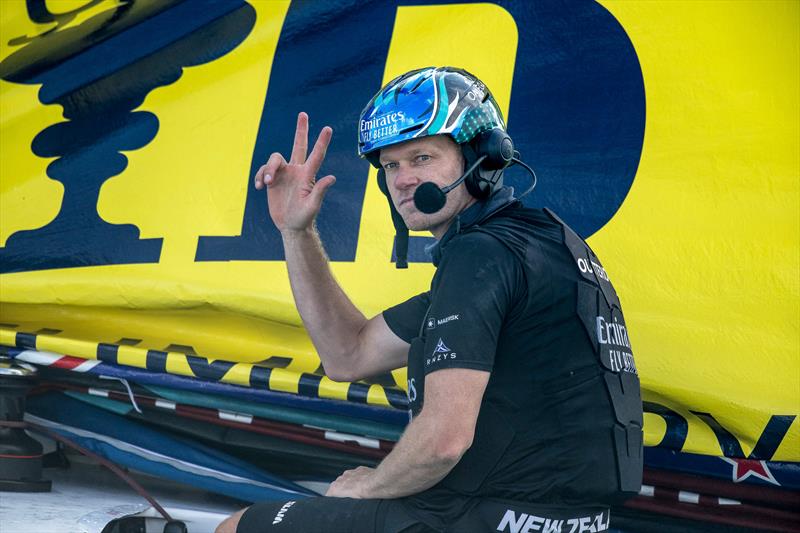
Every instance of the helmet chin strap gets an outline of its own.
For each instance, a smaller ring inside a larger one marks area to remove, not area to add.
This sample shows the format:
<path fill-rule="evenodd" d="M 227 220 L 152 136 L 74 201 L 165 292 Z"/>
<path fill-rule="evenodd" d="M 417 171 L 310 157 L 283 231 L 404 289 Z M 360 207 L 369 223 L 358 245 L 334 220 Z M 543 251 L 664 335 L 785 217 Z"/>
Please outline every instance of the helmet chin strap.
<path fill-rule="evenodd" d="M 432 182 L 425 182 L 418 186 L 414 195 L 414 203 L 418 210 L 427 214 L 438 212 L 446 203 L 445 195 L 463 182 L 478 166 L 487 156 L 481 156 L 455 181 L 442 189 Z M 409 230 L 402 217 L 396 208 L 389 193 L 384 168 L 378 168 L 378 187 L 388 200 L 392 221 L 396 232 L 395 241 L 396 268 L 401 269 L 409 268 L 407 260 L 409 237 Z"/>
<path fill-rule="evenodd" d="M 389 199 L 392 220 L 396 231 L 395 242 L 396 268 L 401 269 L 408 268 L 407 258 L 409 239 L 409 231 L 404 221 L 399 213 L 394 206 L 393 202 Z"/>
<path fill-rule="evenodd" d="M 379 189 L 387 198 L 390 210 L 391 217 L 396 234 L 395 241 L 396 269 L 404 269 L 408 268 L 407 256 L 408 252 L 409 235 L 409 231 L 402 217 L 396 208 L 389 193 L 384 169 L 379 167 L 377 176 Z"/>

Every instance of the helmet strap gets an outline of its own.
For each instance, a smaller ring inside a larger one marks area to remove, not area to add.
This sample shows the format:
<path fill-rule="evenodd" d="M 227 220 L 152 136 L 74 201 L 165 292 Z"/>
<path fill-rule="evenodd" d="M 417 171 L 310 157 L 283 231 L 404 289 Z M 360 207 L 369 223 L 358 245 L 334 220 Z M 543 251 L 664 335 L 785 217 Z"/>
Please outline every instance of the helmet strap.
<path fill-rule="evenodd" d="M 379 168 L 377 175 L 378 185 L 380 190 L 387 198 L 390 210 L 392 221 L 396 232 L 395 241 L 396 268 L 401 269 L 408 268 L 407 258 L 409 238 L 409 231 L 402 217 L 395 207 L 388 190 L 384 168 Z"/>

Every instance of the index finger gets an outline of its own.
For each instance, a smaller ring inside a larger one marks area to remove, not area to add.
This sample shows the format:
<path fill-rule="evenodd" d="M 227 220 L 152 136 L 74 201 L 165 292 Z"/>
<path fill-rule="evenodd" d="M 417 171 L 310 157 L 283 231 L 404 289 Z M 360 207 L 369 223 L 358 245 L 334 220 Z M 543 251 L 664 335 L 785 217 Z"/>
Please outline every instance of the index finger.
<path fill-rule="evenodd" d="M 302 164 L 306 161 L 308 141 L 308 115 L 304 112 L 300 112 L 298 115 L 295 135 L 293 149 L 291 154 L 290 163 Z"/>
<path fill-rule="evenodd" d="M 332 127 L 326 126 L 321 130 L 314 147 L 307 161 L 311 171 L 316 174 L 320 167 L 325 157 L 328 146 L 332 137 Z"/>
<path fill-rule="evenodd" d="M 256 178 L 256 182 L 257 184 L 261 179 L 265 185 L 270 185 L 275 183 L 276 174 L 286 163 L 281 154 L 276 152 L 271 155 L 266 164 L 261 167 L 257 173 Z M 268 175 L 270 179 L 267 179 Z"/>

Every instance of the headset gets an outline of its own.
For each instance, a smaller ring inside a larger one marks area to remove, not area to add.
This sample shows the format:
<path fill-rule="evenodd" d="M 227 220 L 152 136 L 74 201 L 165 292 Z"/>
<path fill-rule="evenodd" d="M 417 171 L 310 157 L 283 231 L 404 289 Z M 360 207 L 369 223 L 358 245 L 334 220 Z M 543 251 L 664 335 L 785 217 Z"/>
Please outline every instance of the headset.
<path fill-rule="evenodd" d="M 388 200 L 393 223 L 397 232 L 396 241 L 396 268 L 407 268 L 408 229 L 396 209 L 388 191 L 385 172 L 379 163 L 379 153 L 381 148 L 427 136 L 447 134 L 459 145 L 463 157 L 465 170 L 460 177 L 442 188 L 433 182 L 421 182 L 414 192 L 414 204 L 417 210 L 426 214 L 436 213 L 446 205 L 446 195 L 463 183 L 469 194 L 479 200 L 488 198 L 502 187 L 504 170 L 515 163 L 524 167 L 532 176 L 533 184 L 520 198 L 532 191 L 536 183 L 536 175 L 530 167 L 522 162 L 511 138 L 506 131 L 501 111 L 488 88 L 476 77 L 465 70 L 453 67 L 427 67 L 402 74 L 388 83 L 370 100 L 360 115 L 358 132 L 358 153 L 378 169 L 378 185 Z"/>
<path fill-rule="evenodd" d="M 477 135 L 472 141 L 461 146 L 465 161 L 466 170 L 461 177 L 448 186 L 441 188 L 432 182 L 424 182 L 417 187 L 414 196 L 414 202 L 417 209 L 424 213 L 431 214 L 436 212 L 443 208 L 446 202 L 446 194 L 464 182 L 469 193 L 474 197 L 480 199 L 487 198 L 502 185 L 502 171 L 512 162 L 514 155 L 514 149 L 513 142 L 508 134 L 500 128 L 493 128 Z"/>
<path fill-rule="evenodd" d="M 528 171 L 532 177 L 533 183 L 518 199 L 530 193 L 536 187 L 537 177 L 532 168 L 520 160 L 520 153 L 515 150 L 513 140 L 502 128 L 496 127 L 480 133 L 469 142 L 460 145 L 465 161 L 466 170 L 461 176 L 449 185 L 441 187 L 432 182 L 423 182 L 416 189 L 414 195 L 414 205 L 420 211 L 427 214 L 436 213 L 444 207 L 447 194 L 463 182 L 471 195 L 480 200 L 486 199 L 502 187 L 504 170 L 514 164 L 518 164 Z M 389 202 L 391 216 L 396 232 L 396 268 L 407 268 L 408 228 L 394 205 L 389 192 L 384 169 L 378 165 L 378 186 Z"/>

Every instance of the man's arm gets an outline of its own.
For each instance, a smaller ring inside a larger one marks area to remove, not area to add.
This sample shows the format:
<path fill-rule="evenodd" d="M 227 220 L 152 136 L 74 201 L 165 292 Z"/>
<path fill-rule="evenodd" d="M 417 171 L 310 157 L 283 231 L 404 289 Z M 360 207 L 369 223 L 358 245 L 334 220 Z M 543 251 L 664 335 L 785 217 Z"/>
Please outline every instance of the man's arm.
<path fill-rule="evenodd" d="M 362 498 L 397 498 L 420 492 L 434 485 L 447 475 L 471 446 L 482 399 L 490 374 L 485 371 L 457 368 L 451 368 L 429 373 L 425 379 L 425 401 L 422 411 L 409 425 L 392 451 L 375 469 L 362 467 L 343 473 L 329 488 L 326 496 Z"/>
<path fill-rule="evenodd" d="M 304 324 L 317 350 L 328 377 L 338 381 L 352 381 L 405 366 L 409 345 L 393 333 L 380 314 L 368 320 L 351 302 L 333 276 L 316 230 L 312 228 L 298 232 L 287 231 L 282 233 L 290 281 L 295 302 Z"/>
<path fill-rule="evenodd" d="M 331 174 L 316 181 L 316 175 L 324 159 L 332 134 L 331 127 L 323 128 L 311 153 L 307 157 L 308 139 L 308 115 L 299 113 L 291 159 L 287 162 L 280 153 L 274 153 L 254 177 L 257 190 L 267 186 L 269 214 L 282 235 L 291 285 L 298 311 L 319 355 L 327 375 L 334 380 L 351 381 L 404 366 L 409 345 L 400 339 L 389 329 L 381 314 L 368 320 L 350 301 L 334 278 L 314 224 L 326 191 L 336 180 Z"/>

